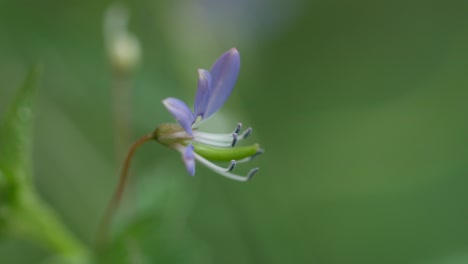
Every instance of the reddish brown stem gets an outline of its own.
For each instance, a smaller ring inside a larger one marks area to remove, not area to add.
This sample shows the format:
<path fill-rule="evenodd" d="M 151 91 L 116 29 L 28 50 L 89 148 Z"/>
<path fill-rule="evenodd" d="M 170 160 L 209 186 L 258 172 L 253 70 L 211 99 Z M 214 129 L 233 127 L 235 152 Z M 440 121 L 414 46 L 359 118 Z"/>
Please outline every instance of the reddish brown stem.
<path fill-rule="evenodd" d="M 122 168 L 117 188 L 106 210 L 99 227 L 98 232 L 97 240 L 99 248 L 106 245 L 109 230 L 113 216 L 114 216 L 122 198 L 129 175 L 129 171 L 132 159 L 137 149 L 143 144 L 149 141 L 154 139 L 153 132 L 144 136 L 139 139 L 133 144 L 128 152 Z"/>

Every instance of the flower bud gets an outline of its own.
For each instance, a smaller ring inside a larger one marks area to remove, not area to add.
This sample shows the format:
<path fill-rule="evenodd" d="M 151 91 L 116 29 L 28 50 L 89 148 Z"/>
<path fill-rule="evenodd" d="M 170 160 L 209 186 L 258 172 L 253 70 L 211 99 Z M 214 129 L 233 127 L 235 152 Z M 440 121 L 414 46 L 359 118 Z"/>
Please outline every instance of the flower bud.
<path fill-rule="evenodd" d="M 115 70 L 121 73 L 128 73 L 134 70 L 141 60 L 141 47 L 138 38 L 127 30 L 128 25 L 129 15 L 127 8 L 121 5 L 112 5 L 107 10 L 104 19 L 104 33 L 107 51 L 111 63 Z"/>
<path fill-rule="evenodd" d="M 137 38 L 133 35 L 126 32 L 123 32 L 114 37 L 109 47 L 110 59 L 112 64 L 114 68 L 120 72 L 130 72 L 138 66 L 141 56 L 141 51 L 139 42 Z"/>

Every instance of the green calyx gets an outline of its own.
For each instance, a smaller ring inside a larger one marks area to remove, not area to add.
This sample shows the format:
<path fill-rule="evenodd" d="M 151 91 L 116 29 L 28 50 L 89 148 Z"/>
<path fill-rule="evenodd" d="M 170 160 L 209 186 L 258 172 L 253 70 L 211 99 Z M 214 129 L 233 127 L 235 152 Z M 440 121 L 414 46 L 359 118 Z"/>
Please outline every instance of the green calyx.
<path fill-rule="evenodd" d="M 253 156 L 259 152 L 260 148 L 259 144 L 254 144 L 249 146 L 245 146 L 229 148 L 223 148 L 210 146 L 195 142 L 190 143 L 194 146 L 194 151 L 201 156 L 211 161 L 228 162 L 232 160 L 239 160 Z"/>
<path fill-rule="evenodd" d="M 164 145 L 170 147 L 177 143 L 179 144 L 186 145 L 185 141 L 192 139 L 184 130 L 180 125 L 174 124 L 163 124 L 159 126 L 158 126 L 153 133 L 153 136 L 155 140 Z"/>

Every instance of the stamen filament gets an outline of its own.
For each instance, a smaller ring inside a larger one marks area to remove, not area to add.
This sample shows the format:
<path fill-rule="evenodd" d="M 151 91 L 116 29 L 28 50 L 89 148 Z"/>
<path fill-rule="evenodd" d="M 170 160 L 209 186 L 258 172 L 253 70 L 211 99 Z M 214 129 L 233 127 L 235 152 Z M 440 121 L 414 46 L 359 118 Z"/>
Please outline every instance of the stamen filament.
<path fill-rule="evenodd" d="M 242 123 L 239 122 L 236 127 L 234 131 L 232 132 L 238 134 L 242 127 Z"/>
<path fill-rule="evenodd" d="M 221 147 L 231 147 L 232 145 L 231 141 L 227 142 L 223 142 L 212 140 L 201 138 L 195 138 L 194 141 L 197 142 L 208 145 L 212 146 Z"/>
<path fill-rule="evenodd" d="M 236 160 L 237 163 L 243 163 L 251 161 L 253 159 L 259 155 L 264 153 L 264 150 L 263 149 L 259 149 L 255 154 L 249 157 L 244 158 L 239 160 Z"/>
<path fill-rule="evenodd" d="M 210 133 L 199 131 L 193 131 L 195 141 L 206 144 L 216 146 L 222 146 L 220 147 L 229 146 L 234 147 L 238 141 L 242 140 L 248 137 L 252 132 L 252 128 L 250 127 L 244 131 L 241 135 L 237 134 L 242 126 L 241 123 L 238 123 L 238 126 L 232 134 L 222 134 Z"/>
<path fill-rule="evenodd" d="M 252 128 L 250 127 L 244 131 L 241 136 L 242 139 L 244 139 L 248 137 L 252 132 Z"/>
<path fill-rule="evenodd" d="M 232 171 L 235 167 L 237 164 L 238 163 L 234 160 L 233 159 L 227 169 L 228 172 Z"/>
<path fill-rule="evenodd" d="M 219 141 L 232 141 L 233 134 L 221 134 L 211 133 L 199 131 L 193 131 L 194 136 L 197 138 L 201 138 Z"/>
<path fill-rule="evenodd" d="M 231 147 L 234 147 L 238 140 L 238 138 L 239 138 L 237 133 L 233 133 L 232 137 L 233 136 L 232 144 L 231 142 Z"/>
<path fill-rule="evenodd" d="M 214 171 L 218 172 L 222 171 L 223 172 L 229 172 L 233 170 L 237 164 L 238 163 L 234 160 L 231 160 L 229 166 L 226 168 L 221 167 L 213 163 L 211 164 L 216 167 L 216 170 Z M 179 144 L 177 144 L 174 146 L 176 150 L 183 154 L 185 150 L 185 147 Z M 194 155 L 199 155 L 195 153 L 194 153 Z M 208 162 L 210 161 L 205 160 Z M 196 159 L 196 156 L 195 157 Z"/>
<path fill-rule="evenodd" d="M 208 168 L 227 178 L 234 180 L 243 182 L 246 181 L 250 180 L 258 170 L 258 168 L 255 168 L 250 171 L 249 172 L 245 177 L 235 174 L 231 173 L 227 171 L 223 168 L 207 160 L 201 156 L 194 152 L 195 159 L 202 163 L 204 165 Z"/>
<path fill-rule="evenodd" d="M 242 123 L 238 123 L 236 127 L 233 132 L 234 133 L 228 134 L 215 133 L 211 133 L 195 130 L 197 131 L 193 131 L 194 136 L 196 137 L 220 141 L 232 141 L 233 136 L 236 134 L 238 135 L 238 139 L 242 139 L 247 137 L 251 134 L 252 130 L 251 126 L 243 132 L 239 137 L 239 133 L 242 127 Z"/>

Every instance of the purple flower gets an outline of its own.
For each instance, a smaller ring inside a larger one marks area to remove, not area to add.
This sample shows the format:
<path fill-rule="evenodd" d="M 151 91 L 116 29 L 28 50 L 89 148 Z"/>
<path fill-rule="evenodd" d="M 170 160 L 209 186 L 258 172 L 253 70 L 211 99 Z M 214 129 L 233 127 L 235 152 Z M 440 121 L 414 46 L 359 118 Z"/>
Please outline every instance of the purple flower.
<path fill-rule="evenodd" d="M 253 131 L 250 127 L 241 134 L 242 124 L 238 123 L 233 132 L 226 134 L 217 134 L 198 131 L 199 124 L 209 118 L 222 107 L 230 95 L 236 82 L 240 68 L 240 58 L 238 50 L 233 48 L 226 52 L 215 62 L 210 71 L 199 69 L 198 87 L 195 98 L 193 111 L 181 100 L 174 98 L 168 98 L 162 101 L 165 106 L 178 122 L 180 126 L 172 124 L 163 124 L 155 130 L 155 138 L 161 143 L 177 150 L 181 153 L 188 173 L 193 176 L 195 172 L 195 160 L 223 176 L 236 180 L 243 181 L 249 180 L 259 169 L 254 167 L 246 176 L 241 176 L 231 173 L 236 164 L 248 161 L 264 151 L 257 144 L 241 147 L 235 147 L 236 143 L 245 138 Z M 230 162 L 226 169 L 217 165 L 211 161 L 224 162 Z"/>

